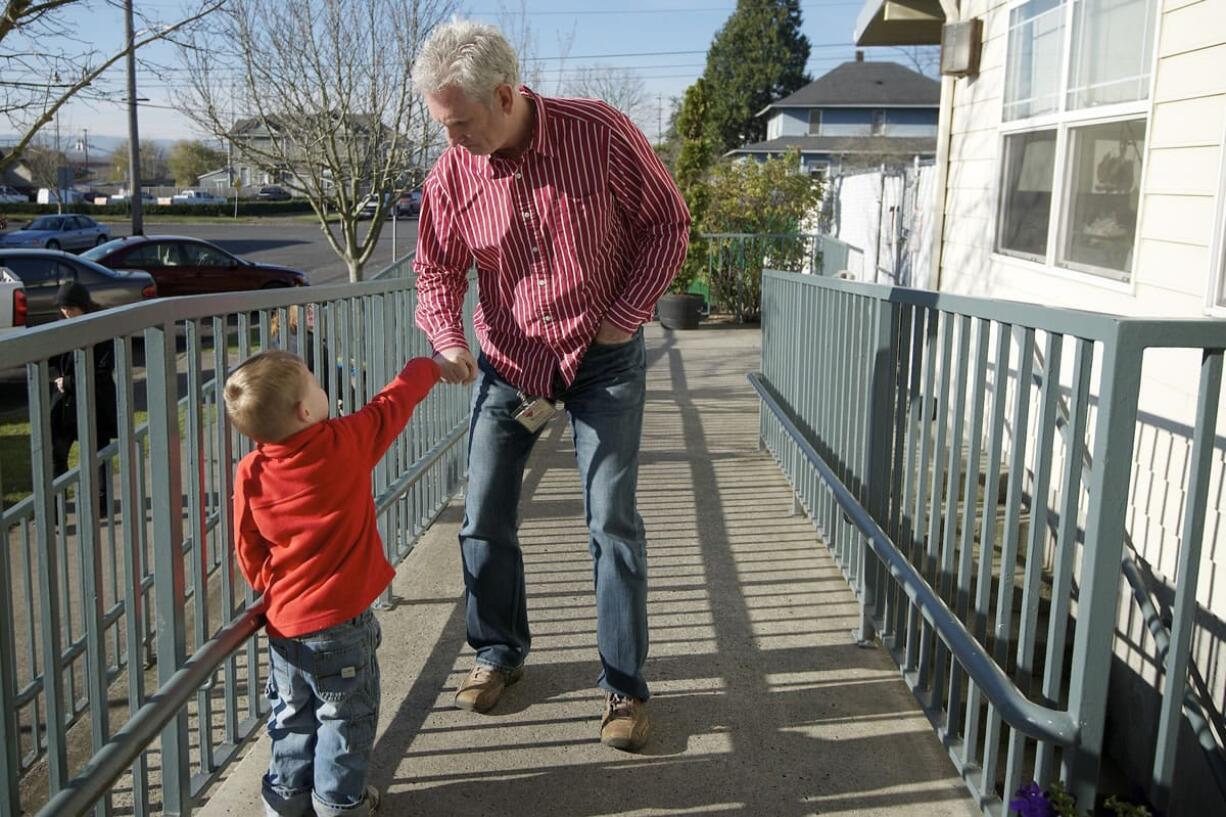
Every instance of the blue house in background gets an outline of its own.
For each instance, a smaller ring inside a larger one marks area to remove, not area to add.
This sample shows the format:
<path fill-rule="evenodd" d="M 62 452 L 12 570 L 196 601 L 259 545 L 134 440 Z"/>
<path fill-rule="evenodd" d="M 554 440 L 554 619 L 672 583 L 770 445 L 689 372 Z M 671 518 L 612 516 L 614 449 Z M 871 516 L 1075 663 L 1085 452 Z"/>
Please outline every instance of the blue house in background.
<path fill-rule="evenodd" d="M 855 61 L 844 63 L 796 92 L 765 107 L 758 115 L 769 115 L 766 141 L 745 145 L 728 152 L 726 156 L 765 159 L 798 148 L 803 169 L 814 175 L 834 174 L 848 167 L 934 158 L 936 145 L 940 83 L 894 62 L 864 62 L 862 52 L 857 52 Z"/>

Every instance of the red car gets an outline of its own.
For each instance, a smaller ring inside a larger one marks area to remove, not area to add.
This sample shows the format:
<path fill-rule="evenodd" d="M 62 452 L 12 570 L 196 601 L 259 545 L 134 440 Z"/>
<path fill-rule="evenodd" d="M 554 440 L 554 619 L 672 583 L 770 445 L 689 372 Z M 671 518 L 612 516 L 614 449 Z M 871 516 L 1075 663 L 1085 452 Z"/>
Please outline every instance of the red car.
<path fill-rule="evenodd" d="M 184 236 L 133 236 L 109 241 L 83 254 L 87 258 L 112 269 L 136 269 L 146 271 L 156 280 L 159 296 L 176 296 L 308 285 L 306 273 L 297 269 L 249 261 L 236 256 L 207 241 Z"/>

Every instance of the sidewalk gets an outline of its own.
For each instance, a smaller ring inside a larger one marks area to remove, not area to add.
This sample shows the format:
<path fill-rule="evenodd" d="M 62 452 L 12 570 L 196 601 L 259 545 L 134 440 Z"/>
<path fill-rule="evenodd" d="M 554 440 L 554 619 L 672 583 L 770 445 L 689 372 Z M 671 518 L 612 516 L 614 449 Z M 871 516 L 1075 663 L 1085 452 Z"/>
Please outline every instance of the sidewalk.
<path fill-rule="evenodd" d="M 932 729 L 884 652 L 853 645 L 856 606 L 850 591 L 804 516 L 790 516 L 791 491 L 773 461 L 757 448 L 758 406 L 744 375 L 759 366 L 760 334 L 756 329 L 715 325 L 687 333 L 666 333 L 653 323 L 648 329 L 649 380 L 639 499 L 649 536 L 651 648 L 647 671 L 652 688 L 653 738 L 644 755 L 629 755 L 602 747 L 597 740 L 602 697 L 593 684 L 598 670 L 590 563 L 569 429 L 556 419 L 538 445 L 525 476 L 522 529 L 534 643 L 524 680 L 509 690 L 493 713 L 485 716 L 452 709 L 451 697 L 473 662 L 464 638 L 462 584 L 456 540 L 461 508 L 454 503 L 397 572 L 395 609 L 380 613 L 383 704 L 371 780 L 386 792 L 382 814 L 391 817 L 484 814 L 577 817 L 608 815 L 741 815 L 745 817 L 808 817 L 812 815 L 978 815 Z M 207 817 L 260 815 L 260 777 L 267 762 L 267 741 L 262 736 L 199 813 Z"/>

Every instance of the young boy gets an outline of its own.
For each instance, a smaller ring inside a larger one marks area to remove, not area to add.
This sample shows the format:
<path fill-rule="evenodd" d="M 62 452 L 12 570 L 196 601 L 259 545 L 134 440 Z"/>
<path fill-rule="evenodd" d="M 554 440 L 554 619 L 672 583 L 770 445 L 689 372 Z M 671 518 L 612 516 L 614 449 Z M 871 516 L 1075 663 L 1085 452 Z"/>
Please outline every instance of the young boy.
<path fill-rule="evenodd" d="M 440 376 L 433 360 L 416 357 L 368 405 L 352 415 L 330 420 L 328 398 L 301 359 L 286 352 L 270 350 L 247 359 L 226 381 L 224 398 L 232 424 L 259 444 L 238 465 L 234 488 L 235 537 L 239 566 L 253 588 L 264 595 L 271 666 L 267 690 L 272 706 L 268 724 L 273 756 L 262 786 L 267 817 L 332 817 L 364 817 L 378 807 L 379 791 L 365 782 L 381 696 L 376 650 L 382 635 L 369 607 L 394 578 L 378 530 L 369 474 Z"/>

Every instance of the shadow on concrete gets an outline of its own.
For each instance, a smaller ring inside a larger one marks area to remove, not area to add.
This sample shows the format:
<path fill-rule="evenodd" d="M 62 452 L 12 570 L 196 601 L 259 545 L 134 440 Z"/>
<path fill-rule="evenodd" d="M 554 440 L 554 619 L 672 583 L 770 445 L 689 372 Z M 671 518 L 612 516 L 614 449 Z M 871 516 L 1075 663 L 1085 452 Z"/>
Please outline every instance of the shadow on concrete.
<path fill-rule="evenodd" d="M 743 377 L 757 367 L 758 343 L 754 328 L 721 327 L 708 332 L 658 333 L 649 347 L 649 393 L 640 481 L 640 509 L 647 523 L 651 569 L 649 599 L 652 647 L 647 670 L 652 689 L 653 738 L 643 755 L 621 754 L 597 744 L 602 697 L 593 686 L 598 669 L 591 570 L 569 429 L 556 421 L 538 444 L 525 478 L 521 540 L 525 556 L 534 644 L 524 681 L 510 688 L 494 712 L 484 716 L 456 711 L 449 702 L 472 662 L 464 641 L 463 599 L 455 599 L 439 637 L 376 746 L 371 781 L 386 791 L 384 809 L 388 814 L 621 815 L 671 814 L 800 817 L 825 814 L 976 814 L 939 742 L 885 652 L 853 645 L 856 605 L 844 580 L 805 518 L 789 515 L 792 493 L 773 461 L 757 450 L 757 404 Z"/>

